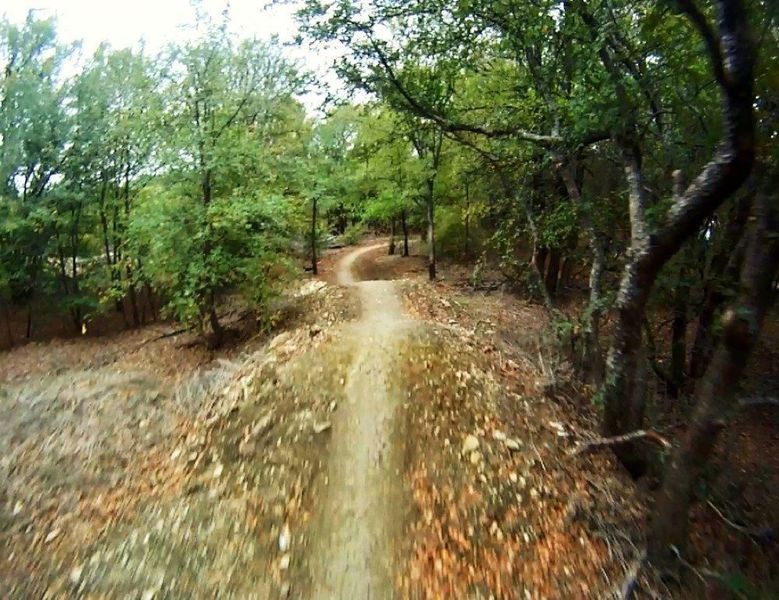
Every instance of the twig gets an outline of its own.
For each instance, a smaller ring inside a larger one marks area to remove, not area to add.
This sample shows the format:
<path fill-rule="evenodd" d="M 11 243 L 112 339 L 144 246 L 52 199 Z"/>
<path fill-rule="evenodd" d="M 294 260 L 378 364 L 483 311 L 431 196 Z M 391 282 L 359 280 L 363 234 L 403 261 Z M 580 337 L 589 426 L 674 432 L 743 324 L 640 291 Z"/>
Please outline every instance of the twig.
<path fill-rule="evenodd" d="M 705 587 L 706 583 L 706 578 L 712 579 L 720 581 L 724 581 L 725 579 L 722 574 L 705 568 L 698 569 L 692 564 L 683 558 L 679 550 L 675 545 L 671 545 L 671 549 L 681 564 L 692 571 L 698 578 Z M 739 598 L 746 598 L 746 596 L 736 590 L 731 591 Z"/>
<path fill-rule="evenodd" d="M 604 438 L 600 438 L 584 443 L 573 450 L 569 453 L 575 456 L 591 450 L 623 443 L 640 439 L 648 439 L 664 449 L 670 448 L 671 444 L 655 430 L 638 430 L 623 435 Z"/>
<path fill-rule="evenodd" d="M 533 437 L 531 433 L 530 436 L 530 441 L 531 445 L 537 456 L 540 462 L 543 471 L 547 473 L 547 470 L 545 464 L 537 447 L 533 439 Z"/>
<path fill-rule="evenodd" d="M 739 408 L 749 408 L 759 406 L 770 405 L 775 406 L 779 406 L 779 399 L 772 397 L 756 397 L 754 398 L 745 398 L 739 401 Z"/>
<path fill-rule="evenodd" d="M 738 532 L 753 538 L 757 538 L 762 540 L 766 539 L 769 540 L 773 538 L 776 533 L 775 529 L 769 528 L 764 528 L 748 527 L 740 525 L 729 519 L 711 500 L 706 500 L 708 505 L 720 518 L 723 522 Z"/>

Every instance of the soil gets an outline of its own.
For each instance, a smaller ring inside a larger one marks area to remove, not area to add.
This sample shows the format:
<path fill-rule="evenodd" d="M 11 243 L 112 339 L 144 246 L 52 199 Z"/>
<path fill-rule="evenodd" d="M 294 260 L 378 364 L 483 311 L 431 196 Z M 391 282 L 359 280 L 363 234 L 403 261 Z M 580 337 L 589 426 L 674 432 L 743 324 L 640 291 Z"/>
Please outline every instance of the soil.
<path fill-rule="evenodd" d="M 401 463 L 396 417 L 402 398 L 397 375 L 397 356 L 414 323 L 405 316 L 395 284 L 390 281 L 355 281 L 351 271 L 357 259 L 386 245 L 380 244 L 349 253 L 338 265 L 337 276 L 340 283 L 357 289 L 362 307 L 361 318 L 350 325 L 346 334 L 359 341 L 346 376 L 343 399 L 335 420 L 325 485 L 318 504 L 310 562 L 313 585 L 310 598 L 390 598 L 394 596 L 395 548 L 403 517 L 402 488 L 397 476 Z"/>

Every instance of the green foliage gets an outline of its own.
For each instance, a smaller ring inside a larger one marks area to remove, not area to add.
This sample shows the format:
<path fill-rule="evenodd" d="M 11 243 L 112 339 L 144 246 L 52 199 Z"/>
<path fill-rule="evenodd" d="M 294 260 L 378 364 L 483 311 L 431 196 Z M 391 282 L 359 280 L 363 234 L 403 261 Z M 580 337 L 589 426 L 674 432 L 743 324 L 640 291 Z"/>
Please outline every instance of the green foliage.
<path fill-rule="evenodd" d="M 355 245 L 361 240 L 365 233 L 365 228 L 362 223 L 359 222 L 354 224 L 350 224 L 345 230 L 341 238 L 344 244 L 349 245 Z"/>

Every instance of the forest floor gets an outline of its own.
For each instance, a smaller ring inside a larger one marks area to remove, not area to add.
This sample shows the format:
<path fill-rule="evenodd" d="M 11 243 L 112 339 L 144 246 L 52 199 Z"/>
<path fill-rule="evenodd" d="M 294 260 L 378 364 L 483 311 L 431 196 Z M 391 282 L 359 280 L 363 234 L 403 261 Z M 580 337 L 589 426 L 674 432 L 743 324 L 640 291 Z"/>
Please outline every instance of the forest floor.
<path fill-rule="evenodd" d="M 386 246 L 375 242 L 326 254 L 319 275 L 292 290 L 280 305 L 272 332 L 243 339 L 216 356 L 189 334 L 161 337 L 173 329 L 159 326 L 112 336 L 29 344 L 1 356 L 0 369 L 0 597 L 259 598 L 617 598 L 639 564 L 651 494 L 628 477 L 607 450 L 577 452 L 597 435 L 597 413 L 564 358 L 551 351 L 543 309 L 510 293 L 471 290 L 465 268 L 446 264 L 436 285 L 427 283 L 424 257 L 387 256 Z M 694 563 L 701 567 L 681 589 L 670 589 L 643 573 L 640 597 L 763 597 L 750 581 L 775 581 L 776 550 L 735 531 L 705 505 L 697 507 L 693 523 Z M 777 508 L 771 500 L 779 475 L 773 451 L 778 447 L 772 413 L 763 413 L 728 431 L 719 451 L 719 477 L 743 486 L 721 510 L 750 517 L 750 524 L 770 522 Z M 708 576 L 716 571 L 733 575 L 732 581 Z"/>

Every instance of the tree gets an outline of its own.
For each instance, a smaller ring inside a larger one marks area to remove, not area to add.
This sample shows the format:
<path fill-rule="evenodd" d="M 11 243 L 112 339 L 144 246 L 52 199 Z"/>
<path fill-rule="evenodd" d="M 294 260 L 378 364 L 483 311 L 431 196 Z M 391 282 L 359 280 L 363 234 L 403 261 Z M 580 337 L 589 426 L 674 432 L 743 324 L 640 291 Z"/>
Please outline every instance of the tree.
<path fill-rule="evenodd" d="M 225 332 L 217 313 L 216 295 L 233 281 L 232 253 L 225 250 L 227 240 L 218 220 L 226 216 L 226 204 L 238 188 L 228 175 L 255 161 L 256 132 L 262 132 L 265 121 L 274 119 L 275 113 L 293 94 L 301 89 L 302 81 L 293 65 L 281 57 L 276 47 L 253 40 L 236 43 L 222 27 L 209 26 L 199 40 L 174 50 L 170 59 L 167 121 L 169 129 L 166 157 L 176 183 L 192 204 L 187 206 L 184 217 L 189 221 L 183 229 L 191 234 L 191 252 L 176 278 L 176 286 L 172 290 L 180 316 L 207 320 L 216 346 L 223 341 Z"/>
<path fill-rule="evenodd" d="M 65 159 L 71 121 L 63 108 L 68 89 L 61 76 L 61 67 L 72 49 L 57 43 L 53 20 L 36 20 L 31 12 L 21 27 L 0 20 L 0 64 L 2 71 L 0 82 L 0 218 L 0 261 L 4 266 L 5 295 L 11 303 L 23 302 L 28 306 L 27 337 L 32 333 L 32 307 L 37 294 L 43 287 L 42 279 L 48 275 L 47 257 L 54 213 L 48 196 Z"/>

